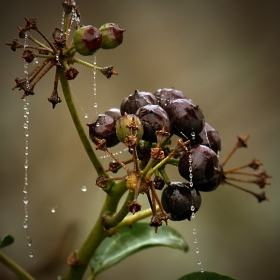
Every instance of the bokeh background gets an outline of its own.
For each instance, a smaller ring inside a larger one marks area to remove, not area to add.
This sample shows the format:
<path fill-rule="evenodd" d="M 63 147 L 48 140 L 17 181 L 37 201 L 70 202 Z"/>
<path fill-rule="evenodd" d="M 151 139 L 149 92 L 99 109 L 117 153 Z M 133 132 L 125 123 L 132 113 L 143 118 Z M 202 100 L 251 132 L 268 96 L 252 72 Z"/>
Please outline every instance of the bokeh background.
<path fill-rule="evenodd" d="M 259 204 L 253 196 L 224 185 L 211 193 L 202 193 L 203 203 L 193 222 L 170 222 L 170 226 L 179 230 L 190 245 L 190 251 L 186 254 L 180 251 L 163 248 L 148 249 L 133 256 L 100 275 L 98 279 L 124 279 L 132 276 L 134 280 L 149 279 L 171 280 L 200 269 L 196 261 L 200 259 L 205 270 L 215 271 L 243 280 L 279 279 L 280 239 L 279 143 L 280 139 L 279 122 L 280 81 L 279 76 L 280 56 L 279 52 L 280 34 L 279 1 L 208 0 L 100 1 L 79 0 L 78 4 L 82 15 L 82 24 L 100 26 L 106 22 L 115 22 L 126 29 L 123 45 L 112 51 L 101 50 L 96 53 L 98 65 L 103 66 L 114 64 L 119 74 L 108 80 L 98 73 L 97 80 L 97 100 L 93 96 L 93 75 L 91 70 L 77 65 L 80 75 L 70 84 L 78 101 L 77 106 L 82 119 L 85 124 L 110 107 L 118 107 L 122 99 L 136 90 L 155 92 L 158 88 L 171 87 L 181 90 L 202 108 L 207 122 L 218 130 L 222 140 L 222 159 L 235 143 L 237 135 L 250 135 L 249 148 L 238 150 L 226 167 L 232 167 L 250 162 L 255 157 L 261 160 L 265 168 L 273 177 L 266 191 L 270 201 Z M 29 231 L 33 241 L 33 260 L 28 257 L 29 250 L 22 225 L 24 214 L 22 189 L 24 180 L 24 153 L 23 104 L 20 92 L 12 91 L 14 77 L 23 77 L 23 62 L 20 51 L 13 53 L 4 44 L 17 36 L 17 25 L 24 26 L 24 17 L 37 17 L 40 29 L 50 37 L 54 27 L 61 27 L 61 1 L 49 1 L 45 2 L 32 0 L 16 1 L 1 0 L 1 62 L 0 127 L 1 134 L 0 157 L 0 237 L 11 233 L 15 238 L 15 243 L 3 251 L 40 279 L 55 279 L 67 269 L 65 262 L 68 253 L 78 248 L 90 229 L 98 213 L 105 195 L 95 185 L 96 175 L 82 147 L 64 101 L 53 110 L 47 100 L 52 91 L 54 71 L 50 72 L 39 84 L 30 100 L 29 215 Z M 17 279 L 12 275 L 0 264 L 0 279 Z M 181 180 L 175 169 L 170 169 L 172 180 Z M 197 228 L 197 246 L 193 244 L 192 228 Z M 253 191 L 260 192 L 257 185 L 248 185 Z M 63 244 L 63 250 L 55 254 L 58 244 Z M 80 191 L 83 185 L 87 186 L 87 192 Z M 97 111 L 93 106 L 95 100 L 98 104 Z M 85 113 L 90 114 L 88 120 L 83 117 Z M 200 252 L 198 256 L 195 251 L 198 245 Z M 121 145 L 113 151 L 122 150 Z M 50 212 L 54 206 L 56 213 Z M 141 202 L 146 203 L 143 195 Z M 87 58 L 91 63 L 93 58 Z"/>

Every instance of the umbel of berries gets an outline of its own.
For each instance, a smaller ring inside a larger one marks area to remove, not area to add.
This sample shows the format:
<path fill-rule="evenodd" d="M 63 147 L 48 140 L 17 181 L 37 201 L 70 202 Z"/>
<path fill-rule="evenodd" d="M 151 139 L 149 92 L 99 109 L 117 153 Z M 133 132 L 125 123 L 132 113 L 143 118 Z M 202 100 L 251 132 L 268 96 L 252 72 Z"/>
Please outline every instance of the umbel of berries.
<path fill-rule="evenodd" d="M 123 40 L 123 33 L 125 30 L 126 29 L 122 29 L 117 25 L 119 24 L 111 23 L 107 23 L 103 25 L 99 28 L 99 29 L 102 34 L 102 43 L 101 48 L 104 49 L 111 49 L 115 48 L 121 44 L 122 44 Z"/>
<path fill-rule="evenodd" d="M 203 145 L 197 145 L 192 147 L 186 152 L 182 156 L 179 161 L 178 166 L 178 170 L 181 176 L 187 180 L 193 179 L 192 180 L 195 188 L 198 188 L 197 185 L 203 185 L 209 183 L 213 179 L 220 175 L 221 171 L 221 166 L 219 166 L 219 160 L 216 153 L 208 147 Z M 189 171 L 191 166 L 192 172 Z M 217 184 L 221 181 L 217 180 Z M 191 173 L 192 178 L 189 177 Z"/>
<path fill-rule="evenodd" d="M 193 212 L 197 212 L 201 205 L 201 197 L 199 191 L 189 186 L 189 184 L 182 182 L 172 182 L 163 190 L 161 200 L 162 205 L 166 213 L 171 214 L 171 220 L 175 221 L 179 221 L 187 219 L 190 220 Z"/>
<path fill-rule="evenodd" d="M 99 29 L 90 25 L 86 26 L 83 26 L 76 30 L 74 34 L 73 40 L 76 51 L 80 54 L 84 56 L 88 56 L 93 54 L 101 47 L 102 43 L 102 34 Z"/>

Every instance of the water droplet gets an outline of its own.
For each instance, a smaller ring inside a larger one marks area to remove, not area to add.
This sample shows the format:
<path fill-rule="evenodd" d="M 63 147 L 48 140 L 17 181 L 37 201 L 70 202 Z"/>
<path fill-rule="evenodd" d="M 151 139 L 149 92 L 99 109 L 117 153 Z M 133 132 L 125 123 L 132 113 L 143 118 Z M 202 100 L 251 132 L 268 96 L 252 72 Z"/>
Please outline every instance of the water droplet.
<path fill-rule="evenodd" d="M 28 204 L 28 200 L 29 199 L 25 198 L 24 197 L 23 202 L 26 206 Z"/>
<path fill-rule="evenodd" d="M 191 207 L 191 211 L 195 211 L 195 206 L 193 204 Z"/>
<path fill-rule="evenodd" d="M 191 135 L 192 139 L 195 140 L 195 132 L 192 132 Z"/>
<path fill-rule="evenodd" d="M 97 122 L 96 125 L 97 127 L 101 125 Z"/>
<path fill-rule="evenodd" d="M 202 272 L 200 273 L 204 273 L 204 269 L 202 267 L 200 271 Z"/>
<path fill-rule="evenodd" d="M 192 167 L 190 165 L 189 170 L 189 172 L 192 172 Z"/>
<path fill-rule="evenodd" d="M 191 216 L 194 220 L 195 217 L 195 213 L 193 212 Z"/>
<path fill-rule="evenodd" d="M 193 182 L 188 183 L 190 184 L 190 187 L 193 187 Z"/>
<path fill-rule="evenodd" d="M 30 258 L 33 258 L 34 256 L 33 252 L 30 252 L 29 255 Z"/>
<path fill-rule="evenodd" d="M 198 243 L 197 239 L 194 239 L 194 243 L 197 244 Z"/>
<path fill-rule="evenodd" d="M 51 209 L 51 213 L 55 213 L 56 211 L 56 207 L 52 207 Z"/>
<path fill-rule="evenodd" d="M 193 234 L 196 234 L 197 232 L 197 230 L 195 229 L 193 229 Z"/>
<path fill-rule="evenodd" d="M 84 118 L 85 116 L 86 120 L 88 118 L 88 114 L 85 114 Z"/>
<path fill-rule="evenodd" d="M 27 219 L 24 219 L 23 224 L 23 228 L 26 229 L 27 229 L 28 225 Z"/>
<path fill-rule="evenodd" d="M 201 261 L 199 259 L 198 261 L 198 265 L 201 265 Z"/>
<path fill-rule="evenodd" d="M 97 108 L 99 106 L 97 105 L 99 104 L 95 103 L 93 104 L 94 108 Z"/>
<path fill-rule="evenodd" d="M 30 236 L 27 236 L 27 241 L 29 248 L 32 244 L 32 241 Z"/>
<path fill-rule="evenodd" d="M 85 192 L 87 191 L 87 187 L 85 185 L 81 187 L 81 189 L 84 193 Z"/>
<path fill-rule="evenodd" d="M 198 254 L 199 254 L 199 247 L 198 249 L 197 247 L 195 252 Z"/>

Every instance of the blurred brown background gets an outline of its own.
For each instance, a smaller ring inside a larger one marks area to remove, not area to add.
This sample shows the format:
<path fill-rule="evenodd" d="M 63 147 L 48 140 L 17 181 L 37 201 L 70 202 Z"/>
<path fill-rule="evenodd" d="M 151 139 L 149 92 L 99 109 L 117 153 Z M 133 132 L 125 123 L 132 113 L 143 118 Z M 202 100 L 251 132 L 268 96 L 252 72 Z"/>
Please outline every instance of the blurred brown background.
<path fill-rule="evenodd" d="M 280 60 L 279 47 L 280 39 L 279 1 L 208 0 L 162 1 L 90 1 L 80 0 L 77 4 L 81 6 L 82 24 L 100 26 L 106 22 L 115 22 L 126 29 L 123 46 L 111 51 L 100 50 L 96 53 L 99 66 L 114 65 L 119 74 L 108 80 L 98 73 L 97 80 L 97 92 L 98 114 L 111 107 L 118 107 L 122 99 L 136 89 L 154 92 L 159 88 L 174 87 L 181 90 L 190 98 L 200 105 L 208 122 L 218 130 L 222 139 L 221 159 L 225 156 L 236 140 L 237 135 L 250 135 L 249 147 L 238 151 L 226 167 L 232 167 L 250 162 L 253 157 L 260 159 L 269 173 L 273 175 L 272 186 L 267 187 L 267 194 L 271 201 L 259 204 L 254 197 L 223 185 L 215 192 L 202 194 L 202 207 L 192 222 L 169 223 L 179 230 L 191 246 L 188 254 L 166 248 L 151 249 L 138 253 L 99 276 L 98 279 L 124 279 L 131 276 L 134 280 L 151 279 L 171 280 L 200 269 L 196 260 L 201 259 L 203 268 L 244 280 L 279 279 L 280 240 L 279 199 L 279 142 L 280 138 L 279 125 L 279 70 Z M 30 259 L 22 225 L 24 214 L 22 199 L 24 154 L 23 105 L 20 92 L 12 91 L 14 77 L 23 77 L 23 63 L 20 50 L 13 54 L 4 44 L 17 36 L 17 25 L 24 26 L 24 17 L 37 17 L 40 29 L 50 37 L 54 27 L 61 26 L 61 1 L 51 1 L 45 2 L 32 0 L 16 1 L 1 0 L 1 59 L 2 63 L 0 104 L 1 108 L 0 183 L 0 237 L 6 234 L 12 234 L 16 240 L 15 244 L 3 251 L 32 272 L 39 274 L 38 279 L 54 279 L 57 274 L 66 269 L 65 260 L 68 253 L 78 248 L 90 229 L 98 213 L 105 195 L 95 185 L 95 174 L 78 138 L 64 101 L 53 110 L 47 100 L 52 91 L 54 71 L 50 72 L 35 89 L 36 94 L 30 99 L 29 214 L 29 229 L 33 242 L 34 259 Z M 92 70 L 77 66 L 81 74 L 70 84 L 79 101 L 77 105 L 83 121 L 84 112 L 88 113 L 91 120 L 95 117 Z M 67 247 L 61 255 L 62 263 L 49 263 L 48 274 L 39 270 L 47 265 L 56 246 L 66 231 L 68 235 Z M 192 228 L 197 228 L 199 256 L 194 251 Z M 0 263 L 0 279 L 16 279 L 4 269 Z M 173 168 L 173 180 L 181 180 Z M 248 185 L 252 190 L 259 191 L 257 186 Z M 80 191 L 83 185 L 87 186 L 87 192 Z M 51 213 L 51 207 L 56 207 L 56 213 Z M 144 195 L 142 201 L 145 205 Z"/>

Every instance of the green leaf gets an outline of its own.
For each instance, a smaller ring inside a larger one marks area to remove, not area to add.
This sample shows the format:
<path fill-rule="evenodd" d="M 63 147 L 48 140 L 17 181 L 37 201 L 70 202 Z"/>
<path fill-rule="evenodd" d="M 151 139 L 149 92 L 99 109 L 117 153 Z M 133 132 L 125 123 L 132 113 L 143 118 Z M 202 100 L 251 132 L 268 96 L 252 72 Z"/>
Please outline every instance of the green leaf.
<path fill-rule="evenodd" d="M 132 254 L 144 249 L 156 246 L 164 246 L 182 250 L 186 252 L 189 250 L 188 246 L 180 234 L 174 229 L 168 226 L 159 227 L 158 233 L 155 233 L 153 228 L 151 228 L 147 223 L 135 223 L 132 228 L 124 227 L 119 229 L 117 233 L 111 237 L 105 238 L 96 251 L 90 263 L 90 266 L 94 275 L 96 275 L 105 270 L 118 263 Z"/>
<path fill-rule="evenodd" d="M 223 275 L 213 272 L 205 271 L 204 273 L 200 272 L 195 272 L 184 276 L 178 279 L 179 280 L 206 280 L 204 279 L 211 280 L 235 280 L 237 279 L 227 276 Z"/>
<path fill-rule="evenodd" d="M 9 235 L 7 235 L 3 237 L 0 241 L 0 248 L 1 248 L 11 245 L 14 241 L 14 240 L 13 236 Z"/>

